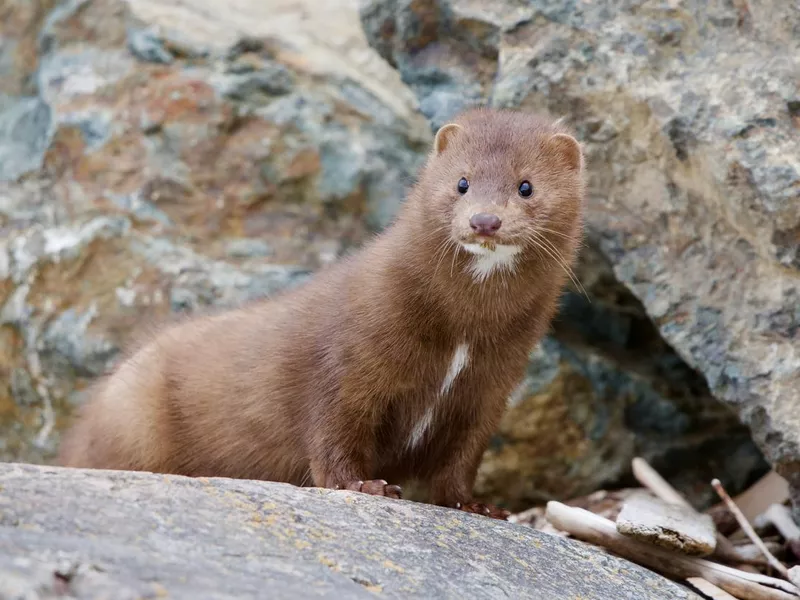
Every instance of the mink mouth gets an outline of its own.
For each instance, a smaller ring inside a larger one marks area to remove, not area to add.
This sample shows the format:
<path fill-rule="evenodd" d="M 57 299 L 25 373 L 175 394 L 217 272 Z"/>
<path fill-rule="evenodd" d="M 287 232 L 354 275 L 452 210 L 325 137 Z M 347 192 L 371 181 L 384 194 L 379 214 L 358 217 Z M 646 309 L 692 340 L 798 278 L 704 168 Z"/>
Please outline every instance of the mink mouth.
<path fill-rule="evenodd" d="M 478 248 L 480 250 L 472 252 L 482 254 L 495 252 L 498 248 L 505 249 L 515 248 L 519 249 L 521 245 L 517 240 L 505 236 L 472 234 L 466 235 L 458 236 L 457 240 L 460 245 L 465 248 L 470 249 Z"/>
<path fill-rule="evenodd" d="M 505 257 L 510 257 L 518 254 L 521 250 L 521 246 L 510 243 L 505 243 L 489 238 L 485 238 L 474 241 L 461 241 L 460 246 L 471 254 L 486 256 L 495 255 Z"/>

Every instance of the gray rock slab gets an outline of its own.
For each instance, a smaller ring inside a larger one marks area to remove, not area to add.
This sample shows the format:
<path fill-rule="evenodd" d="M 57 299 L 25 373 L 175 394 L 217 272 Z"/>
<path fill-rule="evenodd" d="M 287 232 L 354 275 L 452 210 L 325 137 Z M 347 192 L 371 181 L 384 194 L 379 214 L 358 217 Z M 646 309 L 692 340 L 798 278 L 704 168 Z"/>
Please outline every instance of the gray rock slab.
<path fill-rule="evenodd" d="M 514 598 L 606 600 L 611 598 L 642 599 L 696 599 L 692 592 L 652 572 L 576 541 L 562 539 L 522 526 L 419 503 L 371 497 L 362 494 L 242 480 L 198 479 L 142 473 L 80 470 L 5 463 L 0 466 L 0 598 L 45 598 L 67 589 L 74 598 L 318 598 Z"/>
<path fill-rule="evenodd" d="M 698 556 L 710 555 L 716 547 L 716 530 L 712 519 L 709 515 L 701 514 L 679 505 L 670 504 L 646 494 L 635 494 L 625 502 L 616 521 L 617 531 L 624 535 L 686 554 Z"/>

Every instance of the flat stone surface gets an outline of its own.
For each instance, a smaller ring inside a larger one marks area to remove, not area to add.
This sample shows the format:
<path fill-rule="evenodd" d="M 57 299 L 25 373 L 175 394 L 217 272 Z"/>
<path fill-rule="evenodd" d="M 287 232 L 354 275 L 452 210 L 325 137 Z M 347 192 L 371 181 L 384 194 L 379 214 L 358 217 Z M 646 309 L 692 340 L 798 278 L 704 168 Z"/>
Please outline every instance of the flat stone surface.
<path fill-rule="evenodd" d="M 117 599 L 167 597 L 175 599 L 279 598 L 515 598 L 605 600 L 616 598 L 651 600 L 698 599 L 694 593 L 648 570 L 573 540 L 566 540 L 525 527 L 428 505 L 373 497 L 351 492 L 298 488 L 285 484 L 223 479 L 198 479 L 142 473 L 76 470 L 4 463 L 0 468 L 0 597 L 48 598 L 59 589 L 78 599 L 110 597 Z"/>
<path fill-rule="evenodd" d="M 647 494 L 638 493 L 626 500 L 616 521 L 617 529 L 621 534 L 646 542 L 691 555 L 702 556 L 711 554 L 716 546 L 715 526 L 711 517 L 680 506 L 664 502 Z"/>

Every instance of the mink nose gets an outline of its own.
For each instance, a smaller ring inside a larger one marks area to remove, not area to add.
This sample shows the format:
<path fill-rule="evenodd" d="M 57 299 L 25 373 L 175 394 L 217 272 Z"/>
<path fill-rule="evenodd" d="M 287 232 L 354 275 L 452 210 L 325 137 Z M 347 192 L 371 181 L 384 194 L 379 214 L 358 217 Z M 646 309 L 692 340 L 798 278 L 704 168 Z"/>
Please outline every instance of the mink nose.
<path fill-rule="evenodd" d="M 479 213 L 472 216 L 469 221 L 472 229 L 479 235 L 492 235 L 500 228 L 502 221 L 497 215 L 486 213 Z"/>

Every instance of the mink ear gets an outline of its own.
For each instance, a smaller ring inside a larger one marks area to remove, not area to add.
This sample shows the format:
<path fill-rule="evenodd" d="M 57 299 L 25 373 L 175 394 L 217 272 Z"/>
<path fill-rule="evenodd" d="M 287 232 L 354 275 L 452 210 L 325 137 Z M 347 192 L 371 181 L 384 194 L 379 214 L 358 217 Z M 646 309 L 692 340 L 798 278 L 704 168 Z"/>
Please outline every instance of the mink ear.
<path fill-rule="evenodd" d="M 573 137 L 567 134 L 561 133 L 557 133 L 549 139 L 548 144 L 550 148 L 562 161 L 569 169 L 576 171 L 582 171 L 584 164 L 583 151 L 578 141 Z"/>
<path fill-rule="evenodd" d="M 457 135 L 464 131 L 460 125 L 453 123 L 449 123 L 442 126 L 436 133 L 434 141 L 434 150 L 437 155 L 441 154 Z"/>

